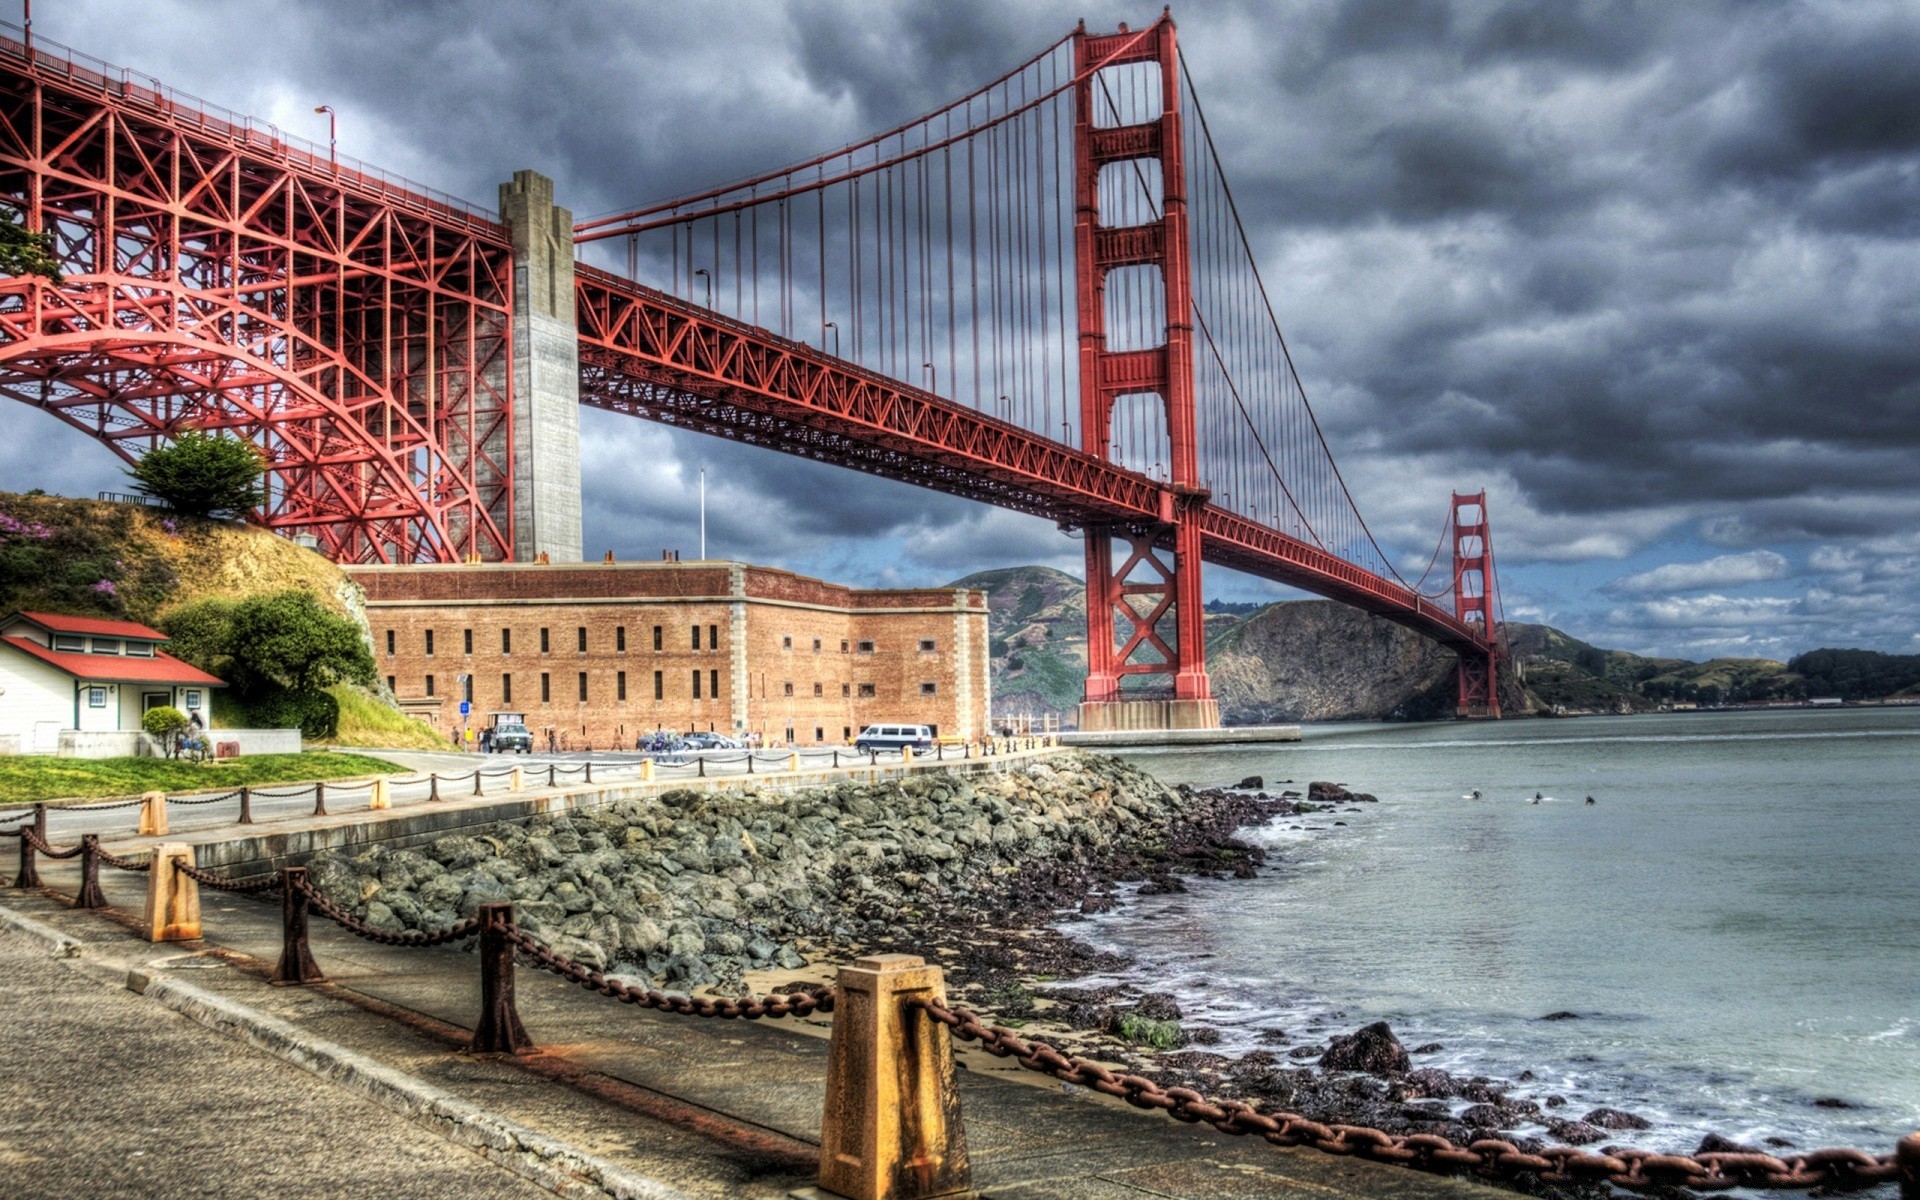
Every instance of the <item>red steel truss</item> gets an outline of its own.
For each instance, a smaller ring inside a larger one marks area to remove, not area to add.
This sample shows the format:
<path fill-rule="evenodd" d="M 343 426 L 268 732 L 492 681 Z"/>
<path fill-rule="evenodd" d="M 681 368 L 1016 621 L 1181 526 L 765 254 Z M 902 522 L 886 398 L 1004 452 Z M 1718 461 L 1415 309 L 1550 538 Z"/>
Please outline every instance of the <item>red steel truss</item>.
<path fill-rule="evenodd" d="M 257 444 L 270 460 L 263 523 L 285 532 L 310 534 L 337 561 L 378 562 L 507 558 L 511 548 L 510 251 L 504 229 L 480 215 L 291 144 L 274 131 L 71 53 L 0 39 L 0 189 L 32 228 L 50 233 L 66 280 L 58 288 L 36 278 L 0 280 L 0 392 L 47 411 L 100 439 L 125 458 L 185 429 L 228 430 Z"/>

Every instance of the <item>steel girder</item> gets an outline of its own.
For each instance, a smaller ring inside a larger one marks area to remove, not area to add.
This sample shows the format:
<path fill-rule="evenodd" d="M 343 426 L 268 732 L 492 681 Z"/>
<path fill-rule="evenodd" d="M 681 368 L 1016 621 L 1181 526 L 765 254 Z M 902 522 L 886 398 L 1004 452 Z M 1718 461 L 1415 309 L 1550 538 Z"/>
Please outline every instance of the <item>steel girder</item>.
<path fill-rule="evenodd" d="M 511 555 L 510 251 L 504 230 L 480 218 L 287 146 L 259 128 L 187 107 L 171 94 L 48 52 L 0 39 L 0 195 L 23 211 L 28 227 L 50 233 L 66 280 L 56 287 L 37 279 L 0 280 L 0 390 L 96 436 L 127 460 L 185 429 L 224 429 L 256 443 L 268 457 L 267 503 L 255 517 L 276 530 L 314 534 L 323 551 L 340 561 L 418 561 Z"/>

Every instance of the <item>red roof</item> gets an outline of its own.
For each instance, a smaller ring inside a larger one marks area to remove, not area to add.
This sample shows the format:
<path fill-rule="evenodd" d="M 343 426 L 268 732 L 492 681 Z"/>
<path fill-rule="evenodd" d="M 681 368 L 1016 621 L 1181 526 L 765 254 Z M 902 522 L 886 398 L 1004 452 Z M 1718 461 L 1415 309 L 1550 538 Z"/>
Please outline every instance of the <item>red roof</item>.
<path fill-rule="evenodd" d="M 0 643 L 25 653 L 77 678 L 94 682 L 116 682 L 189 684 L 213 687 L 226 686 L 223 681 L 160 651 L 150 658 L 53 651 L 27 639 L 18 637 L 3 637 Z M 129 623 L 100 622 L 104 624 L 143 628 Z"/>
<path fill-rule="evenodd" d="M 17 615 L 55 632 L 96 636 L 143 639 L 164 642 L 169 640 L 166 634 L 139 623 L 101 618 L 42 613 L 22 610 Z"/>

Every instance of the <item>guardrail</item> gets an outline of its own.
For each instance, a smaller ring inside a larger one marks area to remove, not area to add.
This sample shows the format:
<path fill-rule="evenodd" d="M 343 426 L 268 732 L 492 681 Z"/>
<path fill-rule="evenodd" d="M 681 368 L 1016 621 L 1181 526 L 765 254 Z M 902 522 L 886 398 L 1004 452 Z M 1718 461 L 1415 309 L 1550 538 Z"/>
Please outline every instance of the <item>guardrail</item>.
<path fill-rule="evenodd" d="M 334 903 L 312 883 L 304 867 L 287 867 L 261 879 L 233 880 L 196 867 L 188 844 L 159 844 L 143 861 L 106 854 L 93 834 L 57 851 L 31 824 L 14 831 L 22 851 L 15 888 L 41 887 L 32 856 L 82 860 L 82 886 L 74 907 L 102 908 L 97 866 L 147 873 L 146 934 L 154 943 L 202 937 L 198 887 L 242 894 L 280 893 L 283 944 L 271 981 L 300 987 L 326 983 L 309 941 L 310 914 L 317 913 L 354 935 L 385 946 L 424 949 L 477 939 L 481 1006 L 467 1049 L 472 1053 L 524 1055 L 536 1049 L 517 1012 L 514 983 L 518 959 L 600 996 L 670 1015 L 752 1020 L 834 1013 L 822 1120 L 821 1190 L 856 1200 L 926 1200 L 968 1190 L 971 1183 L 951 1041 L 967 1040 L 1028 1070 L 1236 1136 L 1257 1136 L 1267 1143 L 1506 1183 L 1605 1183 L 1636 1192 L 1734 1189 L 1854 1191 L 1898 1180 L 1901 1200 L 1920 1200 L 1920 1132 L 1908 1135 L 1884 1156 L 1844 1147 L 1780 1156 L 1745 1151 L 1675 1155 L 1617 1147 L 1598 1154 L 1566 1145 L 1533 1149 L 1493 1137 L 1461 1145 L 1435 1134 L 1396 1135 L 1368 1126 L 1322 1123 L 1307 1117 L 1170 1086 L 1070 1055 L 947 1004 L 942 970 L 913 955 L 866 956 L 838 972 L 835 987 L 736 999 L 673 994 L 618 979 L 561 955 L 516 925 L 513 903 L 479 904 L 470 918 L 439 930 L 394 932 L 375 928 Z"/>

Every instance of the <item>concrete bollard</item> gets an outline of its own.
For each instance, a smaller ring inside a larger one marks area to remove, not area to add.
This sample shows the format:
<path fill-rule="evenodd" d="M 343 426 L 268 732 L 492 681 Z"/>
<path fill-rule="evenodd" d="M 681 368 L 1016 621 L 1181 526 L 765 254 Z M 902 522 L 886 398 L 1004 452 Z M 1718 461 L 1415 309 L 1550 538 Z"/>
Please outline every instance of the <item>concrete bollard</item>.
<path fill-rule="evenodd" d="M 194 854 L 192 847 L 179 843 L 162 843 L 152 849 L 148 894 L 144 914 L 144 926 L 151 942 L 198 940 L 202 935 L 200 906 L 197 883 L 178 869 L 180 863 L 193 864 Z"/>
<path fill-rule="evenodd" d="M 913 760 L 913 748 L 909 745 L 903 745 L 901 748 L 901 759 L 902 765 L 909 765 Z"/>
<path fill-rule="evenodd" d="M 654 760 L 650 758 L 643 758 L 640 764 L 640 781 L 649 783 L 654 780 Z"/>
<path fill-rule="evenodd" d="M 151 791 L 142 794 L 139 821 L 137 832 L 140 836 L 165 836 L 169 833 L 165 792 Z"/>
<path fill-rule="evenodd" d="M 788 758 L 787 769 L 789 773 L 798 773 L 801 769 L 800 755 L 797 751 L 789 754 Z"/>
<path fill-rule="evenodd" d="M 512 767 L 509 782 L 509 791 L 516 793 L 523 791 L 525 786 L 523 767 L 517 766 Z"/>
<path fill-rule="evenodd" d="M 392 807 L 390 782 L 385 778 L 378 778 L 373 781 L 369 802 L 369 811 L 386 810 Z"/>
<path fill-rule="evenodd" d="M 1900 1180 L 1900 1200 L 1920 1200 L 1920 1132 L 1915 1132 L 1901 1139 L 1896 1148 L 1895 1158 Z"/>
<path fill-rule="evenodd" d="M 862 958 L 839 972 L 830 1047 L 821 1143 L 821 1190 L 853 1200 L 921 1200 L 971 1192 L 970 1169 L 955 1081 L 949 1030 L 908 1005 L 915 999 L 946 1001 L 941 971 L 915 955 L 881 954 Z"/>

